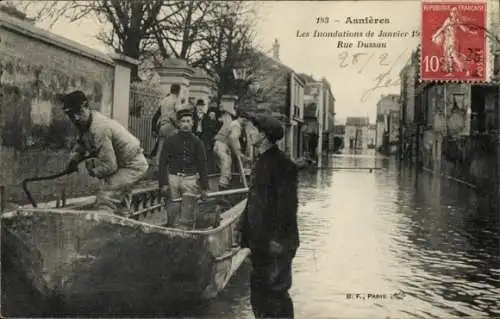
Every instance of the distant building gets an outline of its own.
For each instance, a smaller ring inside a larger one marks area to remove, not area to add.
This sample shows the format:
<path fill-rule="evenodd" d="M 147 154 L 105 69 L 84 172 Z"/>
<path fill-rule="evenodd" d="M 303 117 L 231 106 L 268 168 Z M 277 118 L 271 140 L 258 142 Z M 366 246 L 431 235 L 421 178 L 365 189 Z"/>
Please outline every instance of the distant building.
<path fill-rule="evenodd" d="M 347 117 L 345 126 L 344 143 L 344 148 L 351 149 L 367 149 L 370 140 L 369 129 L 369 117 Z"/>
<path fill-rule="evenodd" d="M 336 124 L 334 128 L 334 135 L 333 133 L 334 139 L 333 148 L 333 152 L 337 152 L 341 149 L 345 148 L 344 140 L 345 130 L 345 125 L 341 124 L 343 125 Z"/>
<path fill-rule="evenodd" d="M 308 140 L 304 145 L 310 155 L 314 155 L 318 157 L 318 166 L 322 166 L 322 155 L 334 150 L 334 135 L 335 99 L 328 81 L 324 77 L 320 80 L 315 80 L 311 75 L 299 74 L 305 81 L 304 105 L 307 115 L 304 115 L 306 123 L 303 131 L 305 134 L 304 138 Z M 315 155 L 310 149 L 315 146 L 316 149 Z"/>
<path fill-rule="evenodd" d="M 376 140 L 375 147 L 380 150 L 384 150 L 389 153 L 393 153 L 397 151 L 399 138 L 399 124 L 400 118 L 399 114 L 400 108 L 400 96 L 395 94 L 391 94 L 382 96 L 377 104 L 376 129 Z"/>
<path fill-rule="evenodd" d="M 373 148 L 375 147 L 376 137 L 376 124 L 370 124 L 368 130 L 368 148 Z"/>
<path fill-rule="evenodd" d="M 241 111 L 255 111 L 255 106 L 262 111 L 263 110 L 270 112 L 273 116 L 282 120 L 285 131 L 285 135 L 283 139 L 278 142 L 278 146 L 284 151 L 289 154 L 292 159 L 297 159 L 303 156 L 303 140 L 301 132 L 304 122 L 304 80 L 291 68 L 281 62 L 279 58 L 279 44 L 276 38 L 273 45 L 273 56 L 271 57 L 261 52 L 257 52 L 256 68 L 252 86 L 252 90 L 251 99 L 239 101 L 238 105 Z"/>

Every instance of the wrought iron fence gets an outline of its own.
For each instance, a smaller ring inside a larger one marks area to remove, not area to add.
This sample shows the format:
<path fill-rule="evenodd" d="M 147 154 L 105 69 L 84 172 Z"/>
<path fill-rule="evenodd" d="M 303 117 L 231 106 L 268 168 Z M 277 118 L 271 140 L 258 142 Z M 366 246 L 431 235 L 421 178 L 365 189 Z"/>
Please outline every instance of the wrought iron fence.
<path fill-rule="evenodd" d="M 154 114 L 158 108 L 161 97 L 161 95 L 155 92 L 151 92 L 134 88 L 131 88 L 130 94 L 129 123 L 129 131 L 139 139 L 146 154 L 150 152 L 154 146 L 155 140 L 152 134 L 152 121 Z"/>

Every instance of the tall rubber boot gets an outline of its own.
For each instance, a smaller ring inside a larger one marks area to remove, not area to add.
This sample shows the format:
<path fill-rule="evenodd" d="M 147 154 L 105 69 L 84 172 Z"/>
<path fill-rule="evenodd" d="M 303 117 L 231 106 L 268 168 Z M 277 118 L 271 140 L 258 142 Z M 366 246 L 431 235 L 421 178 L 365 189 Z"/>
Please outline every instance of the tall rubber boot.
<path fill-rule="evenodd" d="M 194 196 L 188 196 L 184 195 L 182 198 L 182 202 L 180 210 L 180 214 L 177 228 L 185 230 L 193 230 L 195 227 L 196 218 L 195 218 L 198 205 L 197 202 L 198 198 Z"/>
<path fill-rule="evenodd" d="M 179 218 L 180 214 L 181 203 L 179 202 L 173 202 L 167 199 L 165 207 L 167 216 L 167 227 L 175 227 L 178 223 Z"/>
<path fill-rule="evenodd" d="M 220 196 L 217 201 L 217 203 L 221 206 L 226 207 L 231 205 L 231 204 L 229 200 L 229 196 L 225 195 L 224 196 Z M 219 183 L 219 191 L 225 191 L 230 189 L 230 186 L 228 185 L 220 185 Z"/>

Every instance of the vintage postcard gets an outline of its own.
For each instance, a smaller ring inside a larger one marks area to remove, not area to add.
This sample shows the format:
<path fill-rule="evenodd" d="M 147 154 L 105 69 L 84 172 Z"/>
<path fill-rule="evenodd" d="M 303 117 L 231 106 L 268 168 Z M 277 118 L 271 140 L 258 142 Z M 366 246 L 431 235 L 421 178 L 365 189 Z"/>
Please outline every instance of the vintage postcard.
<path fill-rule="evenodd" d="M 496 0 L 278 1 L 140 0 L 51 1 L 1 0 L 0 5 L 0 210 L 1 240 L 0 315 L 4 317 L 243 318 L 413 318 L 498 317 L 500 288 L 500 2 Z"/>

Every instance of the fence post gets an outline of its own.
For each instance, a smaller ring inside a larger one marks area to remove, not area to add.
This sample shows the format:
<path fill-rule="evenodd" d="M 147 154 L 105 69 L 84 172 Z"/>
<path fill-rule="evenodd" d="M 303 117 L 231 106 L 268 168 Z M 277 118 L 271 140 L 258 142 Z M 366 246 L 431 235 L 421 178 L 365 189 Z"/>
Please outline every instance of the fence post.
<path fill-rule="evenodd" d="M 61 192 L 61 196 L 62 206 L 60 207 L 65 207 L 66 205 L 66 192 L 64 187 Z"/>
<path fill-rule="evenodd" d="M 6 207 L 6 194 L 5 187 L 6 186 L 2 185 L 0 187 L 0 213 L 3 213 L 5 211 Z"/>

